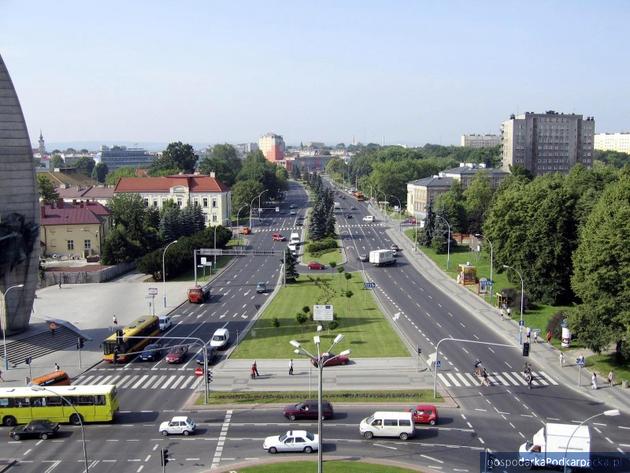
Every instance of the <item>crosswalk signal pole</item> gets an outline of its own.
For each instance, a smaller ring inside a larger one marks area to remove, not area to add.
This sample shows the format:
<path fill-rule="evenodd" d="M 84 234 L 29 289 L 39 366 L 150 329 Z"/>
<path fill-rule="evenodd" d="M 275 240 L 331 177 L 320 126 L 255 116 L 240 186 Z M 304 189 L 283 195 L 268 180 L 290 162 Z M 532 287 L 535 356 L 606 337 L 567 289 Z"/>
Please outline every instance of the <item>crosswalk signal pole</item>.
<path fill-rule="evenodd" d="M 160 457 L 162 469 L 162 473 L 166 473 L 166 464 L 169 462 L 168 449 L 166 449 L 162 448 L 160 452 Z"/>

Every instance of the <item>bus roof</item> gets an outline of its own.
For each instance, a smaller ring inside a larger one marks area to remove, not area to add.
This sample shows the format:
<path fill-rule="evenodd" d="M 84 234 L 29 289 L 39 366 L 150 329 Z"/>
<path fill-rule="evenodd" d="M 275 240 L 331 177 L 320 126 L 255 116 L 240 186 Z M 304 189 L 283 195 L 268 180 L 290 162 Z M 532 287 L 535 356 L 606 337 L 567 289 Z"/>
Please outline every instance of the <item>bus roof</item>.
<path fill-rule="evenodd" d="M 138 318 L 131 322 L 123 328 L 123 336 L 134 336 L 140 330 L 149 324 L 158 324 L 159 320 L 157 316 L 150 315 L 146 315 Z M 116 333 L 114 333 L 105 339 L 107 341 L 116 341 Z"/>
<path fill-rule="evenodd" d="M 36 385 L 35 388 L 26 386 L 5 388 L 5 387 L 0 388 L 0 397 L 52 396 L 56 394 L 61 396 L 72 395 L 90 395 L 105 394 L 115 389 L 115 385 L 83 385 L 79 386 L 51 386 L 39 389 Z"/>

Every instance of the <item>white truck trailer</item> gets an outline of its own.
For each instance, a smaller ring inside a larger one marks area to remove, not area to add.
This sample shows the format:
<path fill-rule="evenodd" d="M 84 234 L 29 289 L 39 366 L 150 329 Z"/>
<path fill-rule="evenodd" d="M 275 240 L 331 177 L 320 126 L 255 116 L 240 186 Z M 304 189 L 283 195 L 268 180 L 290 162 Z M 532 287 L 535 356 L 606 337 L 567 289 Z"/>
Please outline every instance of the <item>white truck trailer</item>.
<path fill-rule="evenodd" d="M 395 259 L 393 250 L 387 249 L 381 249 L 379 250 L 370 251 L 369 256 L 369 262 L 374 265 L 377 266 L 393 265 L 396 261 Z"/>
<path fill-rule="evenodd" d="M 565 465 L 574 468 L 587 468 L 590 464 L 590 431 L 587 425 L 578 426 L 571 424 L 545 423 L 547 424 L 534 434 L 533 438 L 520 446 L 519 451 L 519 459 L 524 465 L 535 467 L 561 467 Z"/>

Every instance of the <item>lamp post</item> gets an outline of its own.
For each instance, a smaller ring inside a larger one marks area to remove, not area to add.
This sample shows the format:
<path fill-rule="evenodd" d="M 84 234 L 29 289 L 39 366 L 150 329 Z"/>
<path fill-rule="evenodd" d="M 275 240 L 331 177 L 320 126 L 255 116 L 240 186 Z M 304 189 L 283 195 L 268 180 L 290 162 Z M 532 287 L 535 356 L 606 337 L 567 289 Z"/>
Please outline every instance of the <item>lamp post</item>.
<path fill-rule="evenodd" d="M 89 470 L 86 441 L 85 438 L 85 433 L 83 421 L 81 416 L 78 412 L 75 406 L 66 398 L 60 394 L 48 388 L 39 385 L 35 385 L 30 387 L 31 389 L 38 392 L 45 391 L 50 393 L 59 398 L 73 409 L 79 421 L 81 431 L 83 452 L 84 458 L 85 472 L 87 473 Z"/>
<path fill-rule="evenodd" d="M 518 274 L 521 281 L 521 289 L 520 308 L 520 312 L 519 333 L 519 344 L 522 344 L 522 338 L 523 318 L 524 284 L 523 278 L 520 272 L 513 267 L 503 264 L 503 268 L 515 270 L 514 271 Z"/>
<path fill-rule="evenodd" d="M 490 298 L 492 302 L 493 288 L 493 246 L 491 240 L 486 237 L 482 237 L 484 236 L 480 234 L 476 234 L 474 235 L 478 238 L 483 239 L 489 243 L 490 247 L 490 279 L 491 283 L 490 288 Z"/>
<path fill-rule="evenodd" d="M 174 240 L 166 246 L 163 252 L 163 269 L 162 273 L 163 277 L 163 298 L 164 308 L 168 307 L 167 306 L 167 296 L 166 292 L 165 273 L 165 255 L 168 248 L 173 244 L 177 243 L 177 240 Z"/>
<path fill-rule="evenodd" d="M 396 196 L 392 194 L 390 194 L 390 197 L 392 197 L 396 199 L 399 204 L 398 210 L 399 216 L 402 215 L 402 205 L 400 199 Z M 399 230 L 402 234 L 402 219 L 399 219 Z"/>
<path fill-rule="evenodd" d="M 255 197 L 252 199 L 249 205 L 250 209 L 249 222 L 249 227 L 252 228 L 252 208 L 254 200 L 259 199 L 259 210 L 260 208 L 260 199 L 262 195 L 263 194 L 269 190 L 267 189 L 265 189 Z"/>
<path fill-rule="evenodd" d="M 446 268 L 448 272 L 450 261 L 450 249 L 451 231 L 451 227 L 447 220 L 442 216 L 438 214 L 434 214 L 436 218 L 440 218 L 447 224 L 448 230 L 447 251 L 447 261 Z"/>
<path fill-rule="evenodd" d="M 5 372 L 9 370 L 9 365 L 7 356 L 6 335 L 6 331 L 8 314 L 8 310 L 6 301 L 6 297 L 10 290 L 17 288 L 23 288 L 25 284 L 14 285 L 7 288 L 3 295 L 3 302 L 4 316 L 2 322 L 3 343 L 3 347 L 4 353 L 3 352 Z"/>
<path fill-rule="evenodd" d="M 317 357 L 315 358 L 312 354 L 302 347 L 299 342 L 291 339 L 290 344 L 295 348 L 294 353 L 304 355 L 312 359 L 316 359 L 319 373 L 318 386 L 318 473 L 323 473 L 322 437 L 322 407 L 323 385 L 322 381 L 323 377 L 323 369 L 326 364 L 338 356 L 347 356 L 352 352 L 349 349 L 342 352 L 334 357 L 330 358 L 323 362 L 321 360 L 321 352 L 320 348 L 321 342 L 320 335 L 312 337 L 317 348 Z M 329 348 L 328 351 L 329 353 L 335 345 L 342 341 L 345 337 L 341 334 L 338 334 Z M 318 328 L 318 331 L 321 331 L 321 324 Z"/>
<path fill-rule="evenodd" d="M 575 428 L 570 437 L 565 448 L 563 459 L 563 469 L 564 473 L 567 473 L 566 457 L 568 452 L 569 445 L 573 437 L 577 432 L 579 428 L 587 422 L 597 417 L 602 416 L 619 416 L 621 412 L 617 409 L 613 409 L 611 410 L 607 410 L 603 412 L 599 413 L 588 418 L 583 421 Z"/>
<path fill-rule="evenodd" d="M 249 204 L 244 204 L 244 205 L 240 207 L 238 211 L 236 216 L 237 220 L 237 229 L 239 226 L 239 219 L 240 211 L 246 207 L 248 207 Z"/>

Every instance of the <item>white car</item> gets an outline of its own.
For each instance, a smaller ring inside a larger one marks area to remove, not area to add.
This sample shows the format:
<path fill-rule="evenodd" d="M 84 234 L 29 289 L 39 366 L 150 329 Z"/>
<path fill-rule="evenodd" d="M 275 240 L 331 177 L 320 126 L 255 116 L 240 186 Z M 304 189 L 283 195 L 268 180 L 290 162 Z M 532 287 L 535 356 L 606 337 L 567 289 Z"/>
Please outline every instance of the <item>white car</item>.
<path fill-rule="evenodd" d="M 272 454 L 279 452 L 298 452 L 311 453 L 318 450 L 318 435 L 302 430 L 291 430 L 280 436 L 270 436 L 265 439 L 263 445 L 263 449 Z"/>
<path fill-rule="evenodd" d="M 159 317 L 159 327 L 160 331 L 165 331 L 169 329 L 172 325 L 172 320 L 170 316 L 169 316 L 164 315 Z"/>
<path fill-rule="evenodd" d="M 188 436 L 189 434 L 194 433 L 196 429 L 196 425 L 194 421 L 188 417 L 184 416 L 175 416 L 169 421 L 165 421 L 160 424 L 159 431 L 163 436 L 174 435 L 181 435 Z"/>
<path fill-rule="evenodd" d="M 223 349 L 227 347 L 229 343 L 230 334 L 228 328 L 218 328 L 214 333 L 210 342 L 210 346 L 219 349 Z"/>
<path fill-rule="evenodd" d="M 368 216 L 364 216 L 362 220 L 366 222 L 374 222 L 375 220 L 374 216 L 370 215 L 366 215 Z"/>

